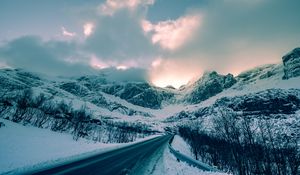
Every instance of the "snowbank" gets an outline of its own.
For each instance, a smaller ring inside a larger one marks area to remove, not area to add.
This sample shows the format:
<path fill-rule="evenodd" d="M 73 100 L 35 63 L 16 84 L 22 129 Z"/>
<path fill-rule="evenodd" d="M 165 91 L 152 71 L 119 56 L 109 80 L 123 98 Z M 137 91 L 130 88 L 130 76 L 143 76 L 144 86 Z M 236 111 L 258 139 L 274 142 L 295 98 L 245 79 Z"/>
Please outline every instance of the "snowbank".
<path fill-rule="evenodd" d="M 174 155 L 170 153 L 170 152 L 167 148 L 164 154 L 164 162 L 165 170 L 164 174 L 169 175 L 208 175 L 227 175 L 226 173 L 208 172 L 203 171 L 195 167 L 193 167 L 182 161 L 178 162 Z"/>
<path fill-rule="evenodd" d="M 182 139 L 183 138 L 177 135 L 175 135 L 172 143 L 171 146 L 176 150 L 183 154 L 192 158 L 194 158 L 194 157 L 191 151 L 191 147 Z"/>

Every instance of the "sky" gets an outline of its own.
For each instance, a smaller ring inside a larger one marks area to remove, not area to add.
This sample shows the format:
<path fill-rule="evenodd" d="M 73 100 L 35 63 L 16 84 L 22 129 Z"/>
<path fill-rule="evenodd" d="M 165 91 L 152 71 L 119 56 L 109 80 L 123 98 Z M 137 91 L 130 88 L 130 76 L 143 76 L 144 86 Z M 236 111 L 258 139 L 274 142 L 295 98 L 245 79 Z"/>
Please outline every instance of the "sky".
<path fill-rule="evenodd" d="M 280 63 L 282 56 L 294 48 L 300 46 L 300 0 L 294 0 L 139 0 L 4 0 L 0 0 L 0 67 L 22 68 L 29 71 L 53 75 L 74 76 L 107 72 L 117 81 L 146 81 L 160 87 L 171 85 L 178 88 L 180 86 L 198 78 L 206 71 L 215 70 L 223 74 L 231 73 L 235 75 L 259 65 L 267 64 Z"/>

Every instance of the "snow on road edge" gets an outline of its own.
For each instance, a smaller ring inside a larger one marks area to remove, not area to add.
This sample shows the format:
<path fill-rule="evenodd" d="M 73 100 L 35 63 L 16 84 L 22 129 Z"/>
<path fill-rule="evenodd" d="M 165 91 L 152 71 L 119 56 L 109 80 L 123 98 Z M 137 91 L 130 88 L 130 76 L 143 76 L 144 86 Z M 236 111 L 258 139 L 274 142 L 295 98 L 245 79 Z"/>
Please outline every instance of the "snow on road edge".
<path fill-rule="evenodd" d="M 225 175 L 228 173 L 212 172 L 206 172 L 202 171 L 195 167 L 193 167 L 189 165 L 185 162 L 180 161 L 180 164 L 174 165 L 168 165 L 169 169 L 171 169 L 171 173 L 170 171 L 169 174 L 174 174 L 174 167 L 176 170 L 177 174 L 195 174 L 214 175 Z M 191 147 L 183 140 L 183 138 L 177 135 L 175 135 L 171 145 L 174 149 L 187 156 L 193 159 L 194 159 L 194 157 L 191 151 Z M 168 157 L 166 162 L 170 162 L 171 164 L 175 164 L 174 160 L 177 160 L 175 156 L 169 151 L 167 153 L 171 155 L 166 155 L 164 156 Z M 191 168 L 189 168 L 185 166 L 189 166 Z M 196 171 L 196 169 L 198 170 L 200 171 Z M 175 166 L 172 168 L 170 167 Z"/>
<path fill-rule="evenodd" d="M 178 162 L 175 156 L 171 153 L 169 149 L 166 149 L 164 153 L 164 163 L 165 169 L 163 174 L 168 175 L 187 175 L 185 174 L 192 175 L 227 175 L 226 173 L 212 172 L 203 171 L 195 167 L 189 165 L 185 162 L 179 161 L 181 162 Z M 159 173 L 156 174 L 159 175 Z"/>
<path fill-rule="evenodd" d="M 191 151 L 191 147 L 183 140 L 183 138 L 177 135 L 175 135 L 173 140 L 171 144 L 171 145 L 174 149 L 187 156 L 191 158 L 195 158 L 194 157 Z"/>

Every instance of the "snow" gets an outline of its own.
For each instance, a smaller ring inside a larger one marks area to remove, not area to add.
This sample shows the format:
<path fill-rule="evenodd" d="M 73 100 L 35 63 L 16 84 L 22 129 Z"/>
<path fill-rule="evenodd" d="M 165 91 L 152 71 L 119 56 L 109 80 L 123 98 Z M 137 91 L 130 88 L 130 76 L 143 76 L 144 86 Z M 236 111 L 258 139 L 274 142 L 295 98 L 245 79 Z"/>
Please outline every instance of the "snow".
<path fill-rule="evenodd" d="M 159 119 L 163 120 L 170 116 L 183 110 L 185 106 L 184 104 L 174 104 L 166 106 L 165 107 L 159 110 L 155 110 L 149 111 L 149 113 L 152 112 L 154 116 L 155 116 Z"/>
<path fill-rule="evenodd" d="M 183 140 L 183 138 L 177 135 L 175 135 L 172 143 L 171 146 L 176 150 L 183 154 L 192 158 L 194 157 L 191 151 L 191 147 Z"/>
<path fill-rule="evenodd" d="M 4 119 L 0 119 L 0 122 L 4 122 L 5 126 L 0 128 L 0 143 L 1 147 L 0 152 L 0 174 L 4 173 L 11 174 L 21 173 L 25 171 L 29 171 L 38 168 L 43 168 L 59 164 L 76 160 L 113 149 L 114 149 L 129 145 L 134 143 L 124 144 L 110 144 L 96 143 L 82 139 L 75 142 L 70 134 L 53 132 L 49 130 L 28 126 L 24 126 Z M 187 174 L 192 175 L 196 174 L 201 175 L 221 175 L 221 173 L 204 172 L 195 167 L 192 167 L 183 162 L 177 162 L 176 158 L 171 154 L 167 146 L 153 159 L 155 165 L 155 170 L 150 173 L 159 175 L 163 174 L 170 175 L 180 175 Z M 178 143 L 180 147 L 186 147 L 183 140 L 178 136 L 175 139 L 175 143 Z M 155 137 L 156 135 L 136 141 L 138 142 Z"/>
<path fill-rule="evenodd" d="M 152 109 L 139 106 L 135 105 L 130 103 L 125 100 L 115 96 L 107 94 L 102 92 L 101 95 L 103 95 L 104 98 L 105 96 L 106 101 L 111 102 L 115 102 L 122 105 L 135 110 L 151 114 L 158 120 L 163 120 L 168 117 L 172 114 L 179 112 L 184 108 L 184 105 L 182 104 L 173 104 L 164 106 L 162 109 Z M 145 118 L 144 116 L 143 118 Z"/>
<path fill-rule="evenodd" d="M 213 172 L 203 172 L 198 170 L 198 168 L 194 167 L 192 167 L 185 162 L 178 163 L 176 157 L 169 151 L 168 150 L 168 154 L 164 155 L 166 156 L 166 163 L 170 172 L 167 173 L 172 174 L 194 174 L 213 175 L 224 175 L 227 173 Z M 191 151 L 191 147 L 183 140 L 183 138 L 177 135 L 175 135 L 171 145 L 174 149 L 187 156 L 193 159 L 194 159 L 194 157 Z M 167 155 L 170 154 L 172 155 Z"/>
<path fill-rule="evenodd" d="M 209 175 L 227 175 L 226 173 L 212 172 L 203 171 L 195 167 L 193 167 L 184 162 L 178 162 L 176 158 L 169 150 L 170 149 L 166 149 L 164 153 L 164 167 L 165 165 L 164 173 L 161 174 L 170 175 Z"/>
<path fill-rule="evenodd" d="M 26 171 L 37 168 L 41 168 L 55 165 L 70 161 L 81 159 L 85 157 L 129 145 L 133 143 L 115 144 L 94 143 L 94 142 L 83 139 L 76 141 L 73 140 L 71 135 L 66 133 L 59 133 L 44 129 L 28 126 L 24 126 L 4 119 L 0 119 L 0 122 L 4 122 L 5 126 L 0 128 L 0 147 L 1 145 L 0 154 L 0 174 L 7 172 L 10 174 L 20 173 Z M 135 143 L 158 136 L 157 135 L 138 140 Z"/>

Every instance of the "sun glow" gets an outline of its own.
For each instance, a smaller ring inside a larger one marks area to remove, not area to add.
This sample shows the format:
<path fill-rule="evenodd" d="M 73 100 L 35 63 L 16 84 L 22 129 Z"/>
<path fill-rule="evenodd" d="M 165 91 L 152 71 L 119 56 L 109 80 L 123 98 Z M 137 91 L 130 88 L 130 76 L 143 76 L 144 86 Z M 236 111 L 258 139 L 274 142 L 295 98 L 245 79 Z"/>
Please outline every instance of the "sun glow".
<path fill-rule="evenodd" d="M 128 67 L 124 65 L 120 65 L 116 67 L 118 70 L 124 70 L 128 69 Z"/>
<path fill-rule="evenodd" d="M 192 66 L 196 64 L 194 64 L 187 61 L 184 62 L 184 63 L 179 60 L 156 58 L 152 63 L 152 67 L 150 70 L 150 79 L 152 83 L 156 86 L 161 87 L 165 87 L 170 85 L 174 87 L 175 88 L 180 88 L 180 86 L 185 85 L 190 81 L 196 77 L 198 77 L 202 73 L 197 66 Z M 187 66 L 182 66 L 182 65 L 186 65 Z"/>
<path fill-rule="evenodd" d="M 106 68 L 109 66 L 107 64 L 101 61 L 97 57 L 93 55 L 90 60 L 90 66 L 94 68 L 95 69 L 101 69 Z"/>
<path fill-rule="evenodd" d="M 178 89 L 179 88 L 183 85 L 187 84 L 188 82 L 188 80 L 178 79 L 175 77 L 162 77 L 164 78 L 159 78 L 152 81 L 153 84 L 158 87 L 162 87 L 173 86 L 173 87 Z"/>

